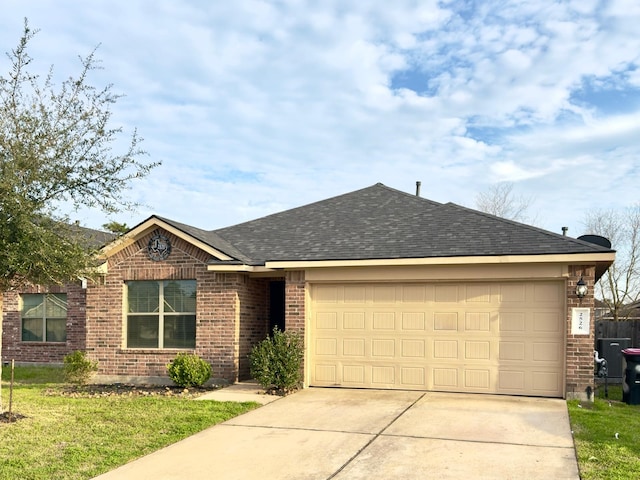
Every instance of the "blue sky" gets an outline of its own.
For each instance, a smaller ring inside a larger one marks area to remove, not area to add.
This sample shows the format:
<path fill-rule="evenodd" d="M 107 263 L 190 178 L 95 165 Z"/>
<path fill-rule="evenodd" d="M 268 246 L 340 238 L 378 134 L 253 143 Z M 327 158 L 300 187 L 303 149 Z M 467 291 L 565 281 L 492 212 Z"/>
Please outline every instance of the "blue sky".
<path fill-rule="evenodd" d="M 136 211 L 110 218 L 133 226 L 153 213 L 206 229 L 227 226 L 379 183 L 414 194 L 416 181 L 421 181 L 424 198 L 474 207 L 476 195 L 498 182 L 513 182 L 515 194 L 535 198 L 529 211 L 538 226 L 560 233 L 564 225 L 572 236 L 582 235 L 585 214 L 595 208 L 621 209 L 640 201 L 640 3 L 635 0 L 518 1 L 340 0 L 128 1 L 0 0 L 0 51 L 10 51 L 20 38 L 24 16 L 39 32 L 29 50 L 43 74 L 52 63 L 59 80 L 79 71 L 78 55 L 87 55 L 100 43 L 97 55 L 104 67 L 89 79 L 97 87 L 113 82 L 115 91 L 127 95 L 115 105 L 113 118 L 128 134 L 137 127 L 150 159 L 164 162 L 149 177 L 134 184 L 129 197 L 145 205 Z M 98 227 L 107 220 L 101 212 L 83 211 L 72 214 L 89 227 Z M 0 72 L 7 73 L 7 59 L 0 58 Z"/>

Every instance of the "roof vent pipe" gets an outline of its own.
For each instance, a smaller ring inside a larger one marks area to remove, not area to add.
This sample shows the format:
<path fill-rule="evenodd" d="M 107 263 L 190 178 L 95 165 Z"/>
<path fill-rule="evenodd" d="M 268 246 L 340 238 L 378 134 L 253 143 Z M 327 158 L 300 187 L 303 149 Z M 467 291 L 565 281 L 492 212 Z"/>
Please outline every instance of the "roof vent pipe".
<path fill-rule="evenodd" d="M 563 229 L 562 230 L 563 236 L 567 236 L 568 229 L 569 228 L 565 226 L 561 228 Z"/>
<path fill-rule="evenodd" d="M 420 197 L 420 191 L 421 183 L 420 181 L 416 181 L 416 196 Z"/>

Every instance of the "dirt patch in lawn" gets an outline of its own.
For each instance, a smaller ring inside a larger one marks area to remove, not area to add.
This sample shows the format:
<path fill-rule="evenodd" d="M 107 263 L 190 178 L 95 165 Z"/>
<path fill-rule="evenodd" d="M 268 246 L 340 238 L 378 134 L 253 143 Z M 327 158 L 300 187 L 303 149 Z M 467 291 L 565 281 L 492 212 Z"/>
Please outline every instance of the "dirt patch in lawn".
<path fill-rule="evenodd" d="M 15 413 L 3 412 L 1 413 L 0 414 L 0 423 L 13 423 L 24 418 L 26 418 L 25 416 L 18 413 Z"/>

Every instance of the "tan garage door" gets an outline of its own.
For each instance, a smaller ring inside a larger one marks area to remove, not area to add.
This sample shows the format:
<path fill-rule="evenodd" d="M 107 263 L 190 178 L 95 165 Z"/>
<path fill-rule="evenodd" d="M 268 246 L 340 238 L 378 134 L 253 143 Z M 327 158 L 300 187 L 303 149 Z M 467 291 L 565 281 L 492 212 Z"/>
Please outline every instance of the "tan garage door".
<path fill-rule="evenodd" d="M 314 386 L 333 386 L 491 393 L 559 397 L 563 396 L 564 287 L 562 282 L 488 282 L 484 283 L 444 284 L 314 284 L 311 289 L 310 384 Z"/>

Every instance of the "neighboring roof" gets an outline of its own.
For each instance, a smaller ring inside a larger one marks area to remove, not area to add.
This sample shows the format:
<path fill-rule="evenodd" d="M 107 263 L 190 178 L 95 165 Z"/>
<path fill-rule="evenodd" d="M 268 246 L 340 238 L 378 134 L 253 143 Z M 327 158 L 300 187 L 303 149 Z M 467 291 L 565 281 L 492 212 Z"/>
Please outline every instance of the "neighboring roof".
<path fill-rule="evenodd" d="M 367 188 L 237 225 L 217 230 L 213 232 L 252 260 L 253 265 L 270 261 L 354 260 L 475 256 L 538 255 L 614 252 L 603 247 L 459 206 L 452 203 L 442 204 L 393 189 L 379 183 Z"/>
<path fill-rule="evenodd" d="M 86 244 L 87 247 L 92 248 L 99 248 L 107 244 L 117 238 L 116 234 L 88 228 L 73 223 L 69 228 L 73 234 L 81 238 L 82 242 Z"/>
<path fill-rule="evenodd" d="M 379 183 L 370 187 L 218 230 L 208 231 L 161 217 L 154 216 L 132 229 L 130 234 L 157 220 L 221 254 L 211 259 L 211 264 L 261 266 L 269 262 L 345 261 L 457 257 L 557 255 L 613 253 L 611 249 L 449 203 L 443 204 L 393 189 Z"/>

